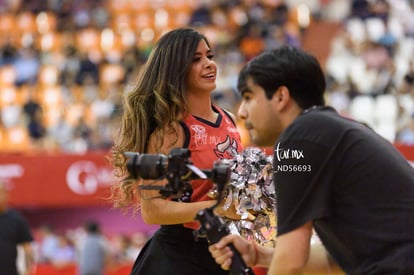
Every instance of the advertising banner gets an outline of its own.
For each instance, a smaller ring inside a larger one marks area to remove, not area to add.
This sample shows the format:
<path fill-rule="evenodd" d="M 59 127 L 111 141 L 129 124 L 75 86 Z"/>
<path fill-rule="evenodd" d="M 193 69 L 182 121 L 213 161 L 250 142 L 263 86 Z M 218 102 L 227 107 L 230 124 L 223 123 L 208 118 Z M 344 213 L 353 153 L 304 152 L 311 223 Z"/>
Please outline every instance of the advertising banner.
<path fill-rule="evenodd" d="M 11 206 L 22 207 L 44 207 L 95 206 L 104 205 L 109 203 L 108 199 L 110 192 L 110 186 L 115 180 L 109 161 L 106 158 L 106 153 L 90 153 L 82 155 L 58 154 L 0 154 L 0 179 L 6 181 L 11 190 L 9 201 Z"/>

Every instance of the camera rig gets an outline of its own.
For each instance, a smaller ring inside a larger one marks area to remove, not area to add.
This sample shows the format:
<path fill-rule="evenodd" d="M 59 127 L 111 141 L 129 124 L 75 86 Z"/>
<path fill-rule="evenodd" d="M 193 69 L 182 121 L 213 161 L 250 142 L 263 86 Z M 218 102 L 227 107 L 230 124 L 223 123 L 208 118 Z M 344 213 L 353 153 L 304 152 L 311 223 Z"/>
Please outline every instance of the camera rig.
<path fill-rule="evenodd" d="M 216 243 L 222 238 L 230 233 L 229 229 L 221 219 L 214 214 L 214 210 L 220 203 L 223 197 L 224 189 L 229 180 L 231 171 L 230 166 L 219 161 L 214 162 L 212 170 L 203 170 L 193 165 L 190 159 L 191 153 L 188 149 L 182 148 L 173 148 L 170 152 L 168 156 L 161 154 L 142 154 L 134 152 L 126 152 L 124 156 L 128 157 L 127 164 L 127 169 L 129 173 L 129 178 L 136 179 L 147 179 L 158 180 L 167 179 L 167 183 L 163 186 L 155 185 L 139 185 L 140 190 L 159 190 L 160 195 L 165 198 L 178 198 L 191 188 L 190 180 L 195 179 L 208 179 L 216 184 L 218 194 L 217 201 L 213 206 L 199 211 L 195 218 L 200 222 L 201 226 L 199 230 L 194 231 L 195 240 L 201 236 L 206 236 L 210 243 Z M 230 247 L 234 251 L 230 271 L 232 275 L 254 275 L 253 271 L 245 264 L 241 256 L 231 243 Z"/>

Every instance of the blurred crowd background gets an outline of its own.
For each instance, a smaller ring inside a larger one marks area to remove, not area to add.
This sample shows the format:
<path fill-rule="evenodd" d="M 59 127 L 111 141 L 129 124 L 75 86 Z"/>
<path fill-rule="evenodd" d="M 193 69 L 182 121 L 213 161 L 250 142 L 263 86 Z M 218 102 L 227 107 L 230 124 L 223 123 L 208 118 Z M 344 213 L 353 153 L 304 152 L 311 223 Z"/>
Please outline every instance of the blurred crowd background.
<path fill-rule="evenodd" d="M 74 275 L 78 274 L 78 267 L 81 261 L 88 259 L 88 255 L 81 255 L 81 253 L 88 253 L 88 249 L 84 246 L 87 244 L 86 239 L 93 233 L 94 237 L 102 241 L 104 254 L 103 253 L 105 275 L 125 275 L 130 273 L 131 266 L 145 243 L 149 236 L 144 233 L 140 232 L 129 234 L 116 234 L 112 235 L 104 234 L 99 223 L 93 220 L 87 220 L 78 227 L 63 232 L 58 230 L 53 226 L 46 223 L 35 230 L 35 239 L 34 248 L 36 264 L 34 275 Z M 96 253 L 92 254 L 90 260 L 92 264 L 96 259 Z M 20 270 L 24 270 L 20 256 L 17 264 L 21 266 Z M 23 255 L 19 253 L 19 256 Z"/>
<path fill-rule="evenodd" d="M 391 142 L 410 145 L 414 143 L 414 0 L 199 0 L 52 0 L 42 1 L 20 0 L 0 0 L 0 153 L 59 152 L 81 154 L 93 151 L 106 151 L 110 149 L 122 109 L 122 97 L 134 86 L 137 74 L 159 36 L 173 28 L 186 26 L 196 28 L 206 35 L 213 45 L 219 69 L 216 91 L 212 95 L 216 103 L 236 113 L 240 98 L 236 90 L 237 75 L 242 65 L 260 52 L 287 44 L 303 48 L 314 54 L 320 61 L 326 73 L 327 85 L 327 102 L 344 115 L 367 123 Z M 57 234 L 54 242 L 67 245 L 74 251 L 80 235 L 74 230 Z M 113 254 L 125 240 L 142 239 L 141 235 L 137 236 L 107 236 Z M 44 227 L 35 229 L 39 247 L 43 245 L 46 231 Z M 56 252 L 51 255 L 72 255 L 76 252 Z M 250 142 L 239 125 L 246 145 Z M 134 258 L 139 250 L 135 249 L 130 260 Z"/>
<path fill-rule="evenodd" d="M 191 1 L 187 0 L 106 0 L 74 1 L 56 0 L 42 1 L 2 0 L 0 6 L 0 149 L 11 151 L 44 150 L 80 153 L 110 148 L 122 106 L 122 96 L 135 85 L 134 81 L 154 42 L 162 34 L 172 28 L 186 26 L 194 27 L 206 34 L 213 44 L 219 69 L 218 87 L 213 96 L 217 103 L 236 111 L 239 98 L 235 89 L 238 70 L 248 59 L 264 50 L 287 44 L 307 48 L 319 58 L 325 69 L 328 82 L 327 101 L 345 114 L 365 121 L 393 142 L 414 142 L 412 130 L 412 98 L 410 92 L 413 86 L 414 19 L 413 0 L 331 0 L 290 1 L 272 0 Z"/>

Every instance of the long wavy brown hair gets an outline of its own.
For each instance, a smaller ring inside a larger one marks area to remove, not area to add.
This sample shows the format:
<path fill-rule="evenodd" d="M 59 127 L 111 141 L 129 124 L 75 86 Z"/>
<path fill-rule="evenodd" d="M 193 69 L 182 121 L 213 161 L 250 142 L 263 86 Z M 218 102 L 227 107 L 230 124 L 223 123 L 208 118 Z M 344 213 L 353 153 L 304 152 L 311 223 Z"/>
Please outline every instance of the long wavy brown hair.
<path fill-rule="evenodd" d="M 156 150 L 160 151 L 164 141 L 165 134 L 173 133 L 178 139 L 178 129 L 174 126 L 188 114 L 188 106 L 186 96 L 186 79 L 199 43 L 203 39 L 210 46 L 205 36 L 192 29 L 183 28 L 173 30 L 165 34 L 159 39 L 139 74 L 137 83 L 133 90 L 125 95 L 121 125 L 115 138 L 114 145 L 112 149 L 111 160 L 115 176 L 120 180 L 112 186 L 111 198 L 115 207 L 122 208 L 139 208 L 139 195 L 137 191 L 137 180 L 126 180 L 129 174 L 126 168 L 127 159 L 123 153 L 127 151 L 147 153 L 150 137 L 154 142 Z"/>

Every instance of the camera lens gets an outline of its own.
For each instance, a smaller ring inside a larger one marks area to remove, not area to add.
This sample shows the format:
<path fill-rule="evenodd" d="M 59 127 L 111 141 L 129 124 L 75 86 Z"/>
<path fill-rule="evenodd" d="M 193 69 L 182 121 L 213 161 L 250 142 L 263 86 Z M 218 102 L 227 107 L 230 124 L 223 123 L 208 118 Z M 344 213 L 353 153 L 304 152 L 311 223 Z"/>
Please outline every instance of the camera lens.
<path fill-rule="evenodd" d="M 133 178 L 154 179 L 158 179 L 165 176 L 167 168 L 168 159 L 166 156 L 159 154 L 137 154 L 130 158 L 127 163 L 127 169 L 130 174 Z"/>

